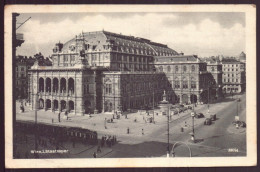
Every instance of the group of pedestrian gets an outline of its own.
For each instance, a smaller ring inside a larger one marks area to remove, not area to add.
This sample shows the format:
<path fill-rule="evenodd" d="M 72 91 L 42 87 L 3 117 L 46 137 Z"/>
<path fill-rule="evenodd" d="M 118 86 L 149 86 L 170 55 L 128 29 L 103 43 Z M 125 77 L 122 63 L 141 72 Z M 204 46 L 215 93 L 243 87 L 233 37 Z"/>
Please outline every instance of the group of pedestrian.
<path fill-rule="evenodd" d="M 107 146 L 111 147 L 112 145 L 116 144 L 117 140 L 116 136 L 108 136 L 104 135 L 106 136 L 102 136 L 101 143 L 101 147 Z"/>

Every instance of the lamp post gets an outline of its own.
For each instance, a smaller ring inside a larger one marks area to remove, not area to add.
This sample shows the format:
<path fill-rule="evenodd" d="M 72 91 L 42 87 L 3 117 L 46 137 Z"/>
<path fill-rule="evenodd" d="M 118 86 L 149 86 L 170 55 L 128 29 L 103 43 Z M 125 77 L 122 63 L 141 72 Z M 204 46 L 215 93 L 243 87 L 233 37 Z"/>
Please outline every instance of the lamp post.
<path fill-rule="evenodd" d="M 195 113 L 194 109 L 191 113 L 192 121 L 192 132 L 190 133 L 191 137 L 191 139 L 195 144 L 195 138 L 194 125 L 194 121 Z"/>

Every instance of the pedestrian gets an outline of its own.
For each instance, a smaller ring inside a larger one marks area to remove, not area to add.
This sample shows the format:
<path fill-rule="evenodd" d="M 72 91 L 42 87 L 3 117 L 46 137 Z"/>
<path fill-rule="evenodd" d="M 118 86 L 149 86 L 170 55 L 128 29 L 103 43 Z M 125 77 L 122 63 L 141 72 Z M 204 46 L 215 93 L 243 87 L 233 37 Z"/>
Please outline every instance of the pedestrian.
<path fill-rule="evenodd" d="M 99 145 L 98 145 L 97 149 L 97 153 L 101 153 L 101 149 Z"/>
<path fill-rule="evenodd" d="M 142 135 L 144 135 L 144 129 L 142 129 Z"/>
<path fill-rule="evenodd" d="M 95 158 L 96 158 L 97 155 L 95 151 L 93 154 L 94 159 Z"/>
<path fill-rule="evenodd" d="M 127 134 L 131 133 L 130 132 L 129 126 L 127 129 Z"/>

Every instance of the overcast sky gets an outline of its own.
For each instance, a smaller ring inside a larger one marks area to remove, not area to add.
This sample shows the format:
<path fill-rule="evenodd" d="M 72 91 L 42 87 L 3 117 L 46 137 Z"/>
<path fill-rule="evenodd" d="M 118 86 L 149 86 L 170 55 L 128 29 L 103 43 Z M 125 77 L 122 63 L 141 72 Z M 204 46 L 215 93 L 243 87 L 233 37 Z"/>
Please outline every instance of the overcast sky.
<path fill-rule="evenodd" d="M 245 13 L 64 13 L 50 14 L 36 13 L 32 14 L 24 13 L 17 18 L 19 24 L 30 17 L 32 18 L 16 31 L 19 33 L 24 33 L 25 42 L 21 47 L 17 48 L 17 54 L 20 55 L 32 56 L 40 51 L 45 57 L 51 55 L 55 43 L 60 42 L 64 43 L 80 33 L 80 32 L 99 31 L 104 30 L 112 32 L 146 38 L 156 42 L 166 44 L 171 48 L 179 52 L 184 52 L 184 54 L 195 54 L 201 57 L 221 55 L 230 56 L 236 56 L 245 50 Z"/>

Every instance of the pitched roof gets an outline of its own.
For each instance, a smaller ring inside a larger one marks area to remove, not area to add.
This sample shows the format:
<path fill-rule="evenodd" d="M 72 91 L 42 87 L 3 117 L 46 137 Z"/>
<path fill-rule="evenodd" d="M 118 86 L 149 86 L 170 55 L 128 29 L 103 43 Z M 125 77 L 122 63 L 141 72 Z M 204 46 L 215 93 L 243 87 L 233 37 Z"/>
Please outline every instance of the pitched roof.
<path fill-rule="evenodd" d="M 155 62 L 201 62 L 199 58 L 195 55 L 178 55 L 176 56 L 161 56 L 155 57 Z"/>

